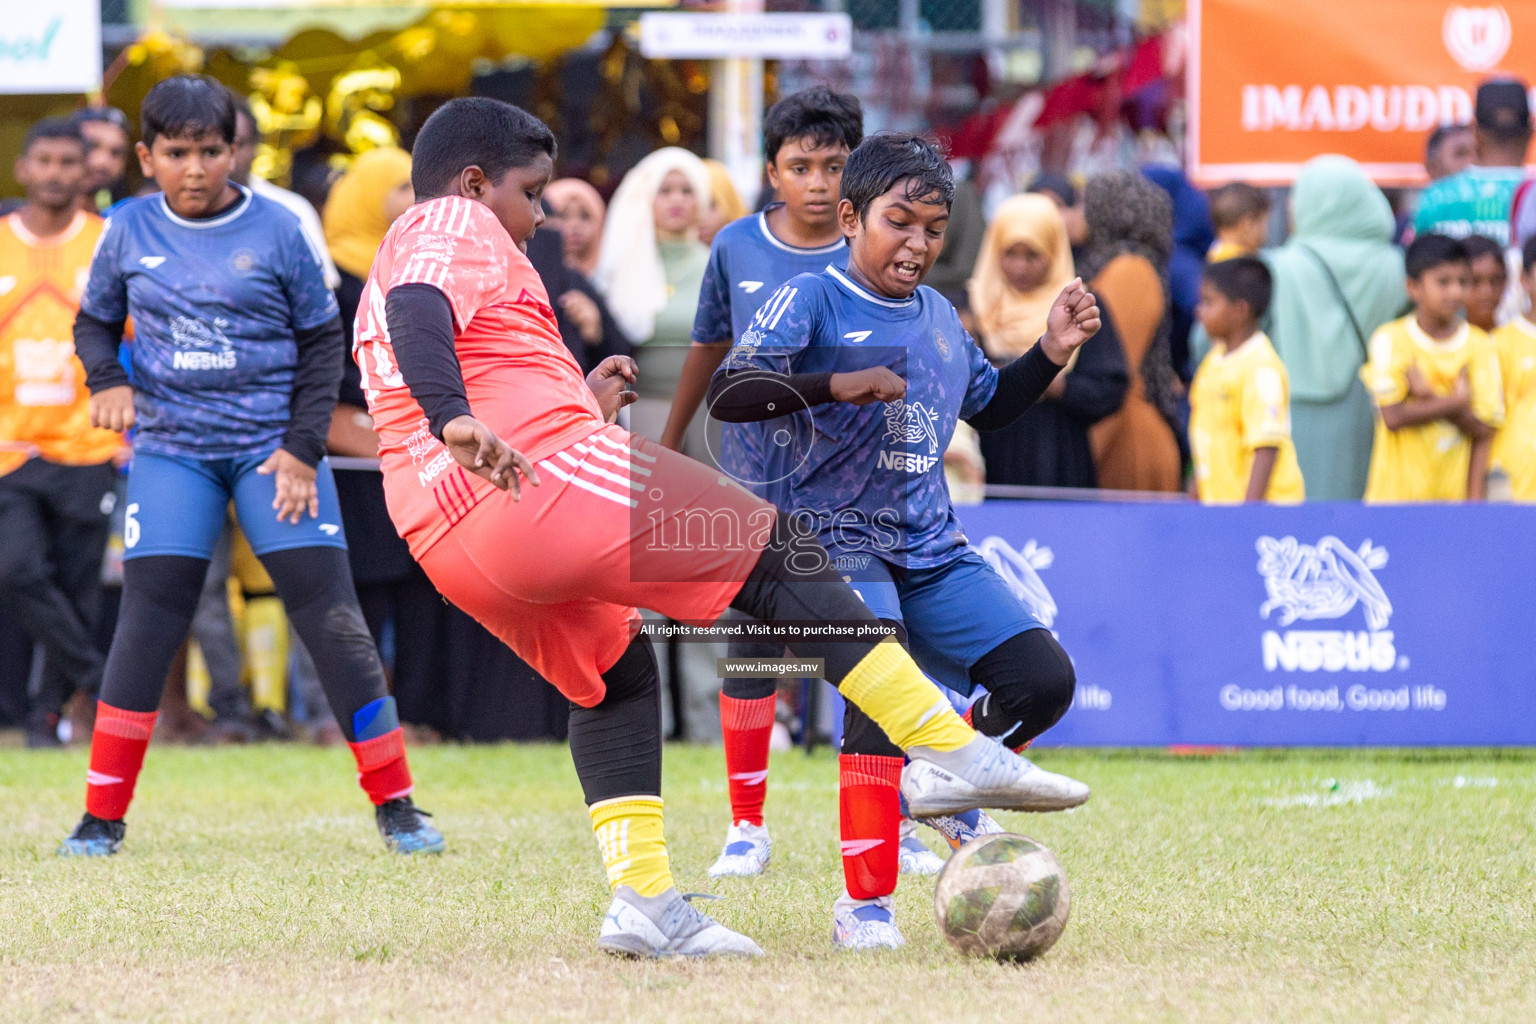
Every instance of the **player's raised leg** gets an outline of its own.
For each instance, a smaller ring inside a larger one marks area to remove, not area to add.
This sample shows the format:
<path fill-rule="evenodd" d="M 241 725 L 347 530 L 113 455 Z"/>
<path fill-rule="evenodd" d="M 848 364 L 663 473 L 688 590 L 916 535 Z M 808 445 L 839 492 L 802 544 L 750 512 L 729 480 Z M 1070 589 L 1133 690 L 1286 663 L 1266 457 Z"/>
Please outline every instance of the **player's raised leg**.
<path fill-rule="evenodd" d="M 787 644 L 798 657 L 823 659 L 827 677 L 848 700 L 859 706 L 908 758 L 900 788 L 915 819 L 984 807 L 1030 811 L 1055 810 L 1087 801 L 1089 787 L 1042 770 L 969 727 L 894 638 L 875 643 L 834 639 L 799 639 Z M 795 536 L 782 519 L 774 522 L 773 535 L 731 605 L 766 621 L 817 621 L 877 624 L 877 620 L 832 567 L 815 540 Z"/>

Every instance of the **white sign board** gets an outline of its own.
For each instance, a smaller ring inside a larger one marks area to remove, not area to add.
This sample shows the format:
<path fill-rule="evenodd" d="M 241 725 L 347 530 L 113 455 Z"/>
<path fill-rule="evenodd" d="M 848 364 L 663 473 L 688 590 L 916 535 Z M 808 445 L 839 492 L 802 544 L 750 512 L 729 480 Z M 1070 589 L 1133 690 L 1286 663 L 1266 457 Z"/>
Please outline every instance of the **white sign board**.
<path fill-rule="evenodd" d="M 749 59 L 756 58 L 846 59 L 851 55 L 852 23 L 848 14 L 762 13 L 706 13 L 650 12 L 640 16 L 640 47 L 645 58 Z"/>
<path fill-rule="evenodd" d="M 0 94 L 31 93 L 83 93 L 100 88 L 102 72 L 101 30 L 99 0 L 19 0 L 5 4 L 4 16 L 0 20 Z"/>

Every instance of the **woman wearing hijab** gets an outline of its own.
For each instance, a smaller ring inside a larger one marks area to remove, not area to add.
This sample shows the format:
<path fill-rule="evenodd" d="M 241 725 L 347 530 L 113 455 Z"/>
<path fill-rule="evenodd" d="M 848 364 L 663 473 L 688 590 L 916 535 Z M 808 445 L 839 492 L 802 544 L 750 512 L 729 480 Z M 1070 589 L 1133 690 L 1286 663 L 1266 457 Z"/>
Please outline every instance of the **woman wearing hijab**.
<path fill-rule="evenodd" d="M 525 251 L 552 299 L 562 339 L 585 372 L 590 372 L 610 355 L 631 355 L 631 346 L 617 325 L 589 277 L 596 260 L 604 216 L 603 202 L 594 188 L 580 179 L 568 178 L 553 181 L 545 190 L 544 199 L 551 216 L 528 243 Z"/>
<path fill-rule="evenodd" d="M 704 163 L 709 173 L 711 185 L 711 208 L 700 226 L 700 241 L 707 246 L 711 245 L 715 236 L 722 227 L 745 215 L 748 211 L 724 163 L 713 159 L 705 159 Z"/>
<path fill-rule="evenodd" d="M 683 148 L 667 147 L 650 154 L 626 174 L 609 205 L 593 281 L 619 326 L 632 343 L 639 373 L 635 388 L 640 398 L 630 407 L 631 429 L 653 440 L 660 440 L 691 341 L 691 331 L 709 250 L 699 239 L 700 226 L 712 207 L 710 177 L 702 160 Z M 698 459 L 709 458 L 703 435 L 707 418 L 699 416 L 685 437 L 682 452 Z"/>
<path fill-rule="evenodd" d="M 1022 194 L 1004 200 L 984 234 L 974 272 L 968 284 L 969 304 L 982 348 L 997 365 L 1007 364 L 1027 352 L 1044 332 L 1047 314 L 1056 296 L 1075 276 L 1067 228 L 1055 201 L 1042 194 Z M 980 436 L 988 484 L 1094 488 L 1097 478 L 1088 439 L 1088 428 L 1120 407 L 1127 388 L 1127 368 L 1117 335 L 1107 316 L 1099 333 L 1082 347 L 1068 370 L 1059 375 L 1040 401 L 1009 427 Z"/>
<path fill-rule="evenodd" d="M 1292 434 L 1310 500 L 1358 500 L 1363 496 L 1370 460 L 1374 427 L 1372 402 L 1359 376 L 1369 339 L 1378 327 L 1396 316 L 1405 303 L 1405 276 L 1402 252 L 1391 244 L 1395 222 L 1387 199 L 1351 158 L 1328 154 L 1305 163 L 1291 192 L 1293 234 L 1284 246 L 1260 254 L 1271 267 L 1275 287 L 1266 328 L 1290 376 Z"/>
<path fill-rule="evenodd" d="M 562 235 L 566 264 L 590 280 L 596 269 L 606 211 L 602 198 L 595 188 L 585 181 L 575 178 L 562 178 L 551 182 L 546 188 L 544 195 L 546 203 L 554 213 L 555 226 Z"/>
<path fill-rule="evenodd" d="M 1179 445 L 1171 423 L 1175 421 L 1182 390 L 1171 366 L 1168 265 L 1173 248 L 1171 202 L 1166 193 L 1134 171 L 1101 174 L 1087 181 L 1084 198 L 1088 237 L 1079 272 L 1117 327 L 1128 372 L 1128 386 L 1122 407 L 1093 426 L 1089 433 L 1100 488 L 1175 492 L 1182 488 L 1182 466 Z"/>

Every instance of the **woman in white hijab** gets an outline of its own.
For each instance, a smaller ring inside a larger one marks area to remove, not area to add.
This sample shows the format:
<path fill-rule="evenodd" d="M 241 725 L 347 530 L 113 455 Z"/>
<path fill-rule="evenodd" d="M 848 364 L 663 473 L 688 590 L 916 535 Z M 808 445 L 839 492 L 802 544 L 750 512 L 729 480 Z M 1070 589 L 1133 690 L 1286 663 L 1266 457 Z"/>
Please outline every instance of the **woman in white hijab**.
<path fill-rule="evenodd" d="M 630 408 L 630 428 L 654 441 L 660 439 L 691 340 L 691 331 L 709 251 L 699 239 L 699 228 L 711 206 L 711 181 L 702 159 L 679 147 L 667 147 L 650 154 L 626 174 L 609 204 L 593 283 L 605 298 L 613 318 L 632 342 L 639 372 L 635 387 L 640 399 Z M 684 453 L 699 459 L 708 458 L 704 442 L 705 417 L 698 417 L 683 444 Z"/>

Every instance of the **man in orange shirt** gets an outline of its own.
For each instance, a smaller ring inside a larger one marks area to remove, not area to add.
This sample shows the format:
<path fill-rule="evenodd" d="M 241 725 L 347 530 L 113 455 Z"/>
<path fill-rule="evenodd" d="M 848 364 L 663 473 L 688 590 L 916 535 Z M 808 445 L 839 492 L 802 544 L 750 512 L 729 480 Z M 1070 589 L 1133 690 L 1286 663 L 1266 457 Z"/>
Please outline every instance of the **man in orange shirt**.
<path fill-rule="evenodd" d="M 115 456 L 124 443 L 120 434 L 90 426 L 85 372 L 74 352 L 72 326 L 103 221 L 77 206 L 85 175 L 85 144 L 76 126 L 64 119 L 47 119 L 32 126 L 15 166 L 15 178 L 26 188 L 27 203 L 0 221 L 0 537 L 0 608 L 46 651 L 41 689 L 31 699 L 25 734 L 29 746 L 57 746 L 59 714 L 71 691 L 96 692 L 105 661 L 93 637 L 100 591 L 100 571 L 114 503 Z"/>

